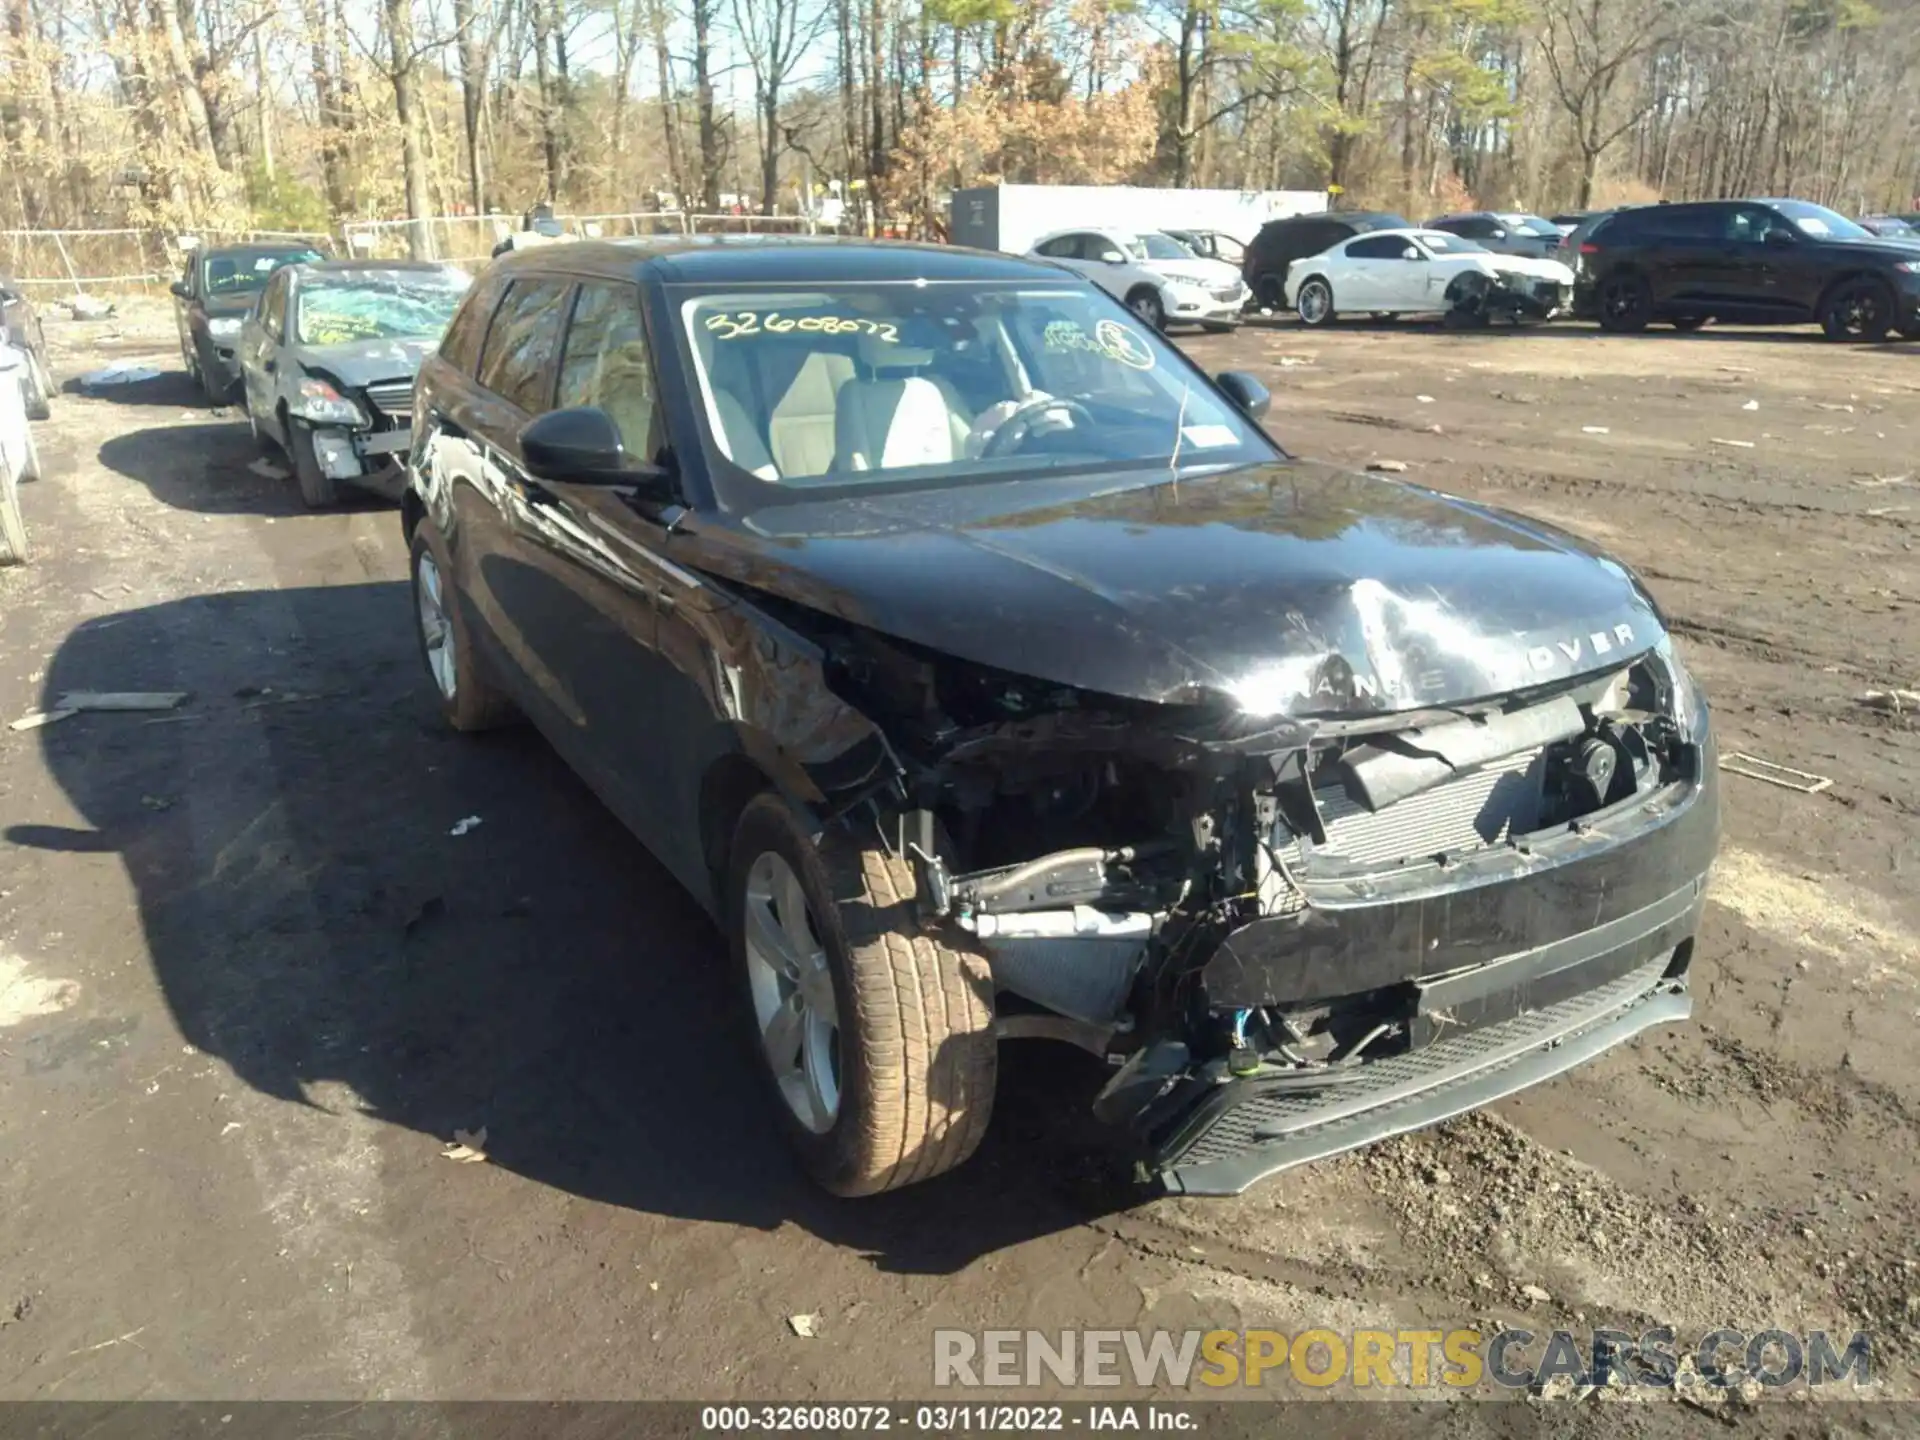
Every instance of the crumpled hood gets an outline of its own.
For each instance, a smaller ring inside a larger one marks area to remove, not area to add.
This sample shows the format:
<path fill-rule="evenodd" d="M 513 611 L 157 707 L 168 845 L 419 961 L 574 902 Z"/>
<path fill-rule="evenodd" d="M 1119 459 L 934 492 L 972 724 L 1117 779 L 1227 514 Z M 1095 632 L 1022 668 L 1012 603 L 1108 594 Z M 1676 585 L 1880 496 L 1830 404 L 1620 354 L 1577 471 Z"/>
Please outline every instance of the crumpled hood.
<path fill-rule="evenodd" d="M 1483 258 L 1491 262 L 1495 270 L 1501 273 L 1521 275 L 1531 279 L 1543 279 L 1571 285 L 1574 280 L 1573 272 L 1568 266 L 1558 261 L 1543 258 L 1498 254 L 1489 254 Z"/>
<path fill-rule="evenodd" d="M 296 347 L 294 357 L 305 370 L 322 372 L 349 387 L 359 387 L 379 381 L 409 378 L 415 375 L 426 357 L 438 347 L 437 339 L 379 339 L 335 345 L 305 345 Z"/>
<path fill-rule="evenodd" d="M 1664 633 L 1652 601 L 1622 565 L 1552 528 L 1395 481 L 1292 461 L 1142 486 L 1138 476 L 1023 480 L 912 494 L 804 502 L 760 510 L 744 526 L 744 551 L 702 540 L 687 558 L 797 602 L 925 647 L 1027 676 L 1112 695 L 1171 703 L 1224 692 L 1253 714 L 1354 715 L 1463 702 L 1604 668 L 1650 648 Z"/>

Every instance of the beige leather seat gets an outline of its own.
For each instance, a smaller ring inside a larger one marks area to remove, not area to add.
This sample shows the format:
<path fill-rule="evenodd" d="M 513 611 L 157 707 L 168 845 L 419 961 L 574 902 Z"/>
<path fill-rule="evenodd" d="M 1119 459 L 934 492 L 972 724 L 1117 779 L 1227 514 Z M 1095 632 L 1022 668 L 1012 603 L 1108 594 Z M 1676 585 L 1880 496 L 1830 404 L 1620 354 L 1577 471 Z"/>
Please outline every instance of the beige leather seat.
<path fill-rule="evenodd" d="M 855 365 L 849 356 L 829 351 L 811 352 L 778 402 L 774 405 L 769 418 L 769 441 L 772 460 L 782 476 L 809 476 L 827 473 L 834 461 L 838 395 L 842 387 L 855 377 Z"/>
<path fill-rule="evenodd" d="M 836 402 L 835 467 L 844 472 L 952 463 L 963 455 L 970 422 L 950 388 L 923 374 L 934 358 L 930 350 L 861 338 L 861 374 L 841 387 Z"/>

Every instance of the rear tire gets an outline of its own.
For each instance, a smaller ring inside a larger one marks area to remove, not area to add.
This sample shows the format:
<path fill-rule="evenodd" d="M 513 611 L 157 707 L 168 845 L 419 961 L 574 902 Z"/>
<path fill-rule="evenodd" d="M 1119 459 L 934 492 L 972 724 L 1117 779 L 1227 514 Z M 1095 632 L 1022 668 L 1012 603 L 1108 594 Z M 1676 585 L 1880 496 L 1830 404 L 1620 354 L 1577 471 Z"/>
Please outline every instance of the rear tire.
<path fill-rule="evenodd" d="M 1303 282 L 1296 296 L 1296 312 L 1303 324 L 1312 327 L 1330 325 L 1337 317 L 1332 290 L 1329 283 L 1321 276 L 1314 276 Z"/>
<path fill-rule="evenodd" d="M 453 581 L 447 549 L 430 519 L 422 518 L 414 530 L 409 551 L 416 630 L 423 660 L 447 725 L 459 732 L 478 732 L 513 723 L 519 714 L 510 698 L 493 684 L 472 639 Z"/>
<path fill-rule="evenodd" d="M 1843 281 L 1833 287 L 1819 308 L 1818 319 L 1828 338 L 1837 341 L 1879 342 L 1885 340 L 1892 329 L 1897 304 L 1891 287 L 1878 278 L 1862 277 Z"/>
<path fill-rule="evenodd" d="M 923 928 L 914 907 L 913 869 L 873 841 L 861 843 L 836 825 L 814 840 L 781 798 L 765 793 L 748 804 L 735 830 L 728 869 L 725 913 L 734 969 L 744 988 L 747 1028 L 781 1126 L 806 1171 L 826 1190 L 842 1197 L 873 1195 L 930 1179 L 959 1165 L 976 1151 L 990 1120 L 997 1070 L 990 966 L 983 955 Z M 830 1036 L 817 997 L 832 1007 Z"/>
<path fill-rule="evenodd" d="M 1284 286 L 1280 277 L 1272 274 L 1263 274 L 1254 283 L 1255 304 L 1264 309 L 1274 311 L 1281 311 L 1285 309 Z"/>
<path fill-rule="evenodd" d="M 1643 276 L 1629 273 L 1611 275 L 1600 285 L 1597 295 L 1598 317 L 1602 328 L 1614 333 L 1636 333 L 1644 330 L 1653 318 L 1653 300 L 1650 286 Z"/>
<path fill-rule="evenodd" d="M 289 453 L 301 497 L 308 508 L 315 509 L 328 507 L 338 503 L 340 491 L 339 481 L 324 472 L 315 453 L 311 431 L 294 425 L 290 432 Z"/>

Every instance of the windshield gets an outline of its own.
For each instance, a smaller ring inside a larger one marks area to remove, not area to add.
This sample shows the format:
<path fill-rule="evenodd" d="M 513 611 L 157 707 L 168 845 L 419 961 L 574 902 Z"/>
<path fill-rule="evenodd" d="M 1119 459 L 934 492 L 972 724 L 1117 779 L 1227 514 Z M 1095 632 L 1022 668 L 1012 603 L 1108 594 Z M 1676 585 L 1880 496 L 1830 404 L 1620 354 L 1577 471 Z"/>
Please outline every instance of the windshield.
<path fill-rule="evenodd" d="M 1775 203 L 1772 208 L 1789 219 L 1803 233 L 1816 238 L 1862 239 L 1872 237 L 1871 232 L 1837 212 L 1809 202 L 1786 201 Z"/>
<path fill-rule="evenodd" d="M 1559 228 L 1550 221 L 1542 217 L 1520 213 L 1499 216 L 1509 230 L 1532 236 L 1557 238 L 1560 233 Z"/>
<path fill-rule="evenodd" d="M 437 338 L 445 329 L 469 281 L 464 273 L 451 270 L 443 272 L 373 272 L 309 278 L 298 291 L 295 337 L 298 343 L 320 345 L 344 344 L 373 339 Z"/>
<path fill-rule="evenodd" d="M 1877 217 L 1866 222 L 1866 227 L 1873 233 L 1882 237 L 1907 237 L 1918 233 L 1912 225 L 1905 221 L 1894 217 Z"/>
<path fill-rule="evenodd" d="M 286 264 L 322 260 L 323 256 L 312 247 L 294 247 L 230 252 L 208 256 L 203 262 L 204 289 L 207 294 L 238 294 L 262 289 L 274 271 Z"/>
<path fill-rule="evenodd" d="M 1275 448 L 1159 338 L 1101 292 L 1077 286 L 902 282 L 686 295 L 678 307 L 700 391 L 707 441 L 721 479 L 753 505 L 781 499 L 789 490 L 817 497 L 823 489 L 905 485 L 922 488 L 1075 470 L 1219 468 L 1274 459 Z"/>
<path fill-rule="evenodd" d="M 1484 253 L 1485 247 L 1472 240 L 1446 232 L 1434 231 L 1422 231 L 1417 238 L 1426 248 L 1437 254 Z"/>
<path fill-rule="evenodd" d="M 1177 261 L 1197 259 L 1193 251 L 1171 236 L 1161 232 L 1145 232 L 1138 236 L 1136 247 L 1131 247 L 1136 258 Z"/>

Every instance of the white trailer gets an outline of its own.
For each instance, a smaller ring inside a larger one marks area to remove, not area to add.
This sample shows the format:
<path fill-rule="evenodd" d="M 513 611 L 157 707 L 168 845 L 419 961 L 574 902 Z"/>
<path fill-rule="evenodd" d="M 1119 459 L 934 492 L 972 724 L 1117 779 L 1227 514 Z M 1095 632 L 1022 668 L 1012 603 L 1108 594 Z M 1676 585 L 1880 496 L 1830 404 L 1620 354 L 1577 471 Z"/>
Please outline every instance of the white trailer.
<path fill-rule="evenodd" d="M 954 244 L 1015 253 L 1025 252 L 1042 234 L 1079 225 L 1121 228 L 1136 231 L 1173 227 L 1190 230 L 1215 230 L 1247 244 L 1267 220 L 1327 210 L 1329 201 L 1323 191 L 1256 191 L 1099 186 L 1001 185 L 954 190 L 950 204 L 950 238 Z"/>

